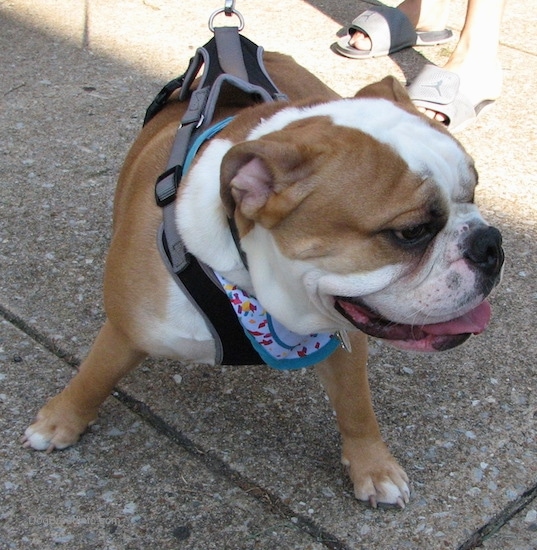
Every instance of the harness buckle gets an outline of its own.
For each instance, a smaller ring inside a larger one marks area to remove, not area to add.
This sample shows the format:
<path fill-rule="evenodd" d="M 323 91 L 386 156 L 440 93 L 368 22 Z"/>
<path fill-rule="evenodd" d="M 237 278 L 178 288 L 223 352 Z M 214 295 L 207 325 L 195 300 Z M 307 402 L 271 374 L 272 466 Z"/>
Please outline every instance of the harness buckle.
<path fill-rule="evenodd" d="M 155 186 L 155 199 L 158 206 L 163 207 L 169 204 L 175 200 L 179 183 L 180 183 L 182 176 L 182 165 L 177 165 L 170 168 L 158 177 Z"/>
<path fill-rule="evenodd" d="M 163 108 L 174 91 L 182 87 L 185 79 L 183 74 L 182 76 L 176 78 L 171 81 L 165 86 L 162 89 L 157 95 L 147 110 L 145 116 L 143 123 L 144 126 Z"/>

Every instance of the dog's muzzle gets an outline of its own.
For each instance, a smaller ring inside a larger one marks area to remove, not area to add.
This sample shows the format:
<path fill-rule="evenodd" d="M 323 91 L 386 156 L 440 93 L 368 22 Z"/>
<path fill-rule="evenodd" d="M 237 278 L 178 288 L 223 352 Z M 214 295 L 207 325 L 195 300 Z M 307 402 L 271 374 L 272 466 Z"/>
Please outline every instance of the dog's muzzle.
<path fill-rule="evenodd" d="M 500 281 L 504 259 L 501 233 L 494 227 L 482 225 L 471 230 L 462 243 L 463 257 L 469 267 L 475 274 L 475 291 L 484 299 L 477 307 L 461 316 L 441 323 L 417 325 L 409 325 L 397 323 L 383 317 L 379 313 L 368 308 L 364 302 L 358 298 L 336 296 L 335 301 L 336 310 L 362 331 L 371 336 L 387 340 L 394 345 L 403 349 L 418 351 L 443 351 L 459 345 L 469 338 L 471 334 L 478 334 L 484 331 L 489 322 L 491 313 L 490 306 L 485 298 Z"/>

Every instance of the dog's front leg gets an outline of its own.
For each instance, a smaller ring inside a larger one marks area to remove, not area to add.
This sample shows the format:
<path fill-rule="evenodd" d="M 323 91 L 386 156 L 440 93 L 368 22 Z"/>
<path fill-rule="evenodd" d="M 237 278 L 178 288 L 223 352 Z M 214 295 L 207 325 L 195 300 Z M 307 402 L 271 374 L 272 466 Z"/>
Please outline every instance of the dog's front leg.
<path fill-rule="evenodd" d="M 342 438 L 342 463 L 348 467 L 356 498 L 368 502 L 375 508 L 378 503 L 393 504 L 403 507 L 409 498 L 408 477 L 391 454 L 382 439 L 372 405 L 367 375 L 367 338 L 363 333 L 356 331 L 349 335 L 352 348 L 351 354 L 341 348 L 336 351 L 326 360 L 317 366 L 317 371 L 336 413 L 338 425 Z"/>
<path fill-rule="evenodd" d="M 78 372 L 62 392 L 47 402 L 37 415 L 36 420 L 25 432 L 23 439 L 24 446 L 49 452 L 55 449 L 63 449 L 75 443 L 88 426 L 95 421 L 100 406 L 110 393 L 117 382 L 144 359 L 145 355 L 135 349 L 127 338 L 107 320 L 95 341 L 88 356 L 81 366 Z"/>

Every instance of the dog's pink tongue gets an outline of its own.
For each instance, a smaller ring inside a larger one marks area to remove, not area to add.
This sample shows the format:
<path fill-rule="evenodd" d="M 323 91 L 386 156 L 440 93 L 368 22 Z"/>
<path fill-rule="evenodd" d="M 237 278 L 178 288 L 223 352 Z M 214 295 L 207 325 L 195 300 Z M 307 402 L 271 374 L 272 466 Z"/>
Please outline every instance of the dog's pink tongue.
<path fill-rule="evenodd" d="M 491 308 L 489 302 L 485 301 L 473 310 L 462 316 L 453 320 L 441 323 L 427 325 L 423 325 L 421 328 L 425 333 L 433 335 L 447 335 L 470 334 L 478 334 L 484 331 L 490 321 L 491 315 Z"/>

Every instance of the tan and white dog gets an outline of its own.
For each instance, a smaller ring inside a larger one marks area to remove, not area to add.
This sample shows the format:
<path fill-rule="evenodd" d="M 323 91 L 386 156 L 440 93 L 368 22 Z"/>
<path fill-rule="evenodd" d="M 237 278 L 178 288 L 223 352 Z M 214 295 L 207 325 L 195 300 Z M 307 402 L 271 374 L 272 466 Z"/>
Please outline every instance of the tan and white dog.
<path fill-rule="evenodd" d="M 347 332 L 352 352 L 339 348 L 316 368 L 335 410 L 342 439 L 342 462 L 348 466 L 357 499 L 404 506 L 410 495 L 407 476 L 382 441 L 371 403 L 366 370 L 367 333 L 408 350 L 439 351 L 459 345 L 473 333 L 483 332 L 491 313 L 485 298 L 499 280 L 503 261 L 500 232 L 486 224 L 473 200 L 477 176 L 472 160 L 457 141 L 440 125 L 417 113 L 403 88 L 390 77 L 359 92 L 353 99 L 342 99 L 286 55 L 265 54 L 265 65 L 276 84 L 291 100 L 245 108 L 219 106 L 214 122 L 234 113 L 235 120 L 202 148 L 182 184 L 176 205 L 176 224 L 188 250 L 227 279 L 255 296 L 274 318 L 296 333 Z M 161 259 L 155 243 L 163 212 L 154 202 L 154 181 L 164 170 L 184 104 L 173 101 L 145 127 L 131 149 L 121 172 L 115 200 L 113 237 L 106 267 L 104 293 L 107 319 L 80 370 L 65 389 L 42 408 L 23 438 L 25 446 L 40 450 L 62 449 L 76 443 L 116 383 L 148 355 L 170 357 L 185 362 L 215 362 L 215 343 L 202 317 L 173 281 Z M 227 223 L 227 215 L 234 216 L 250 269 L 245 269 Z"/>

